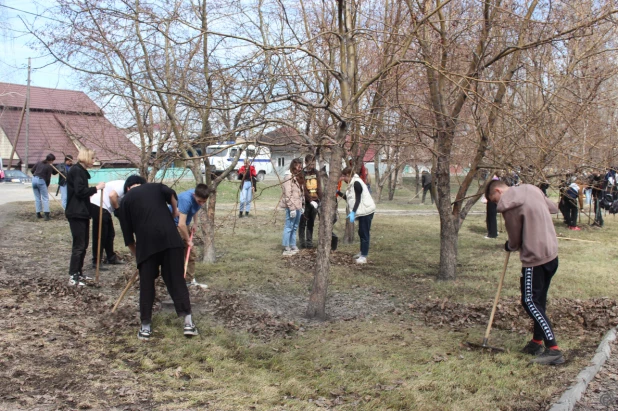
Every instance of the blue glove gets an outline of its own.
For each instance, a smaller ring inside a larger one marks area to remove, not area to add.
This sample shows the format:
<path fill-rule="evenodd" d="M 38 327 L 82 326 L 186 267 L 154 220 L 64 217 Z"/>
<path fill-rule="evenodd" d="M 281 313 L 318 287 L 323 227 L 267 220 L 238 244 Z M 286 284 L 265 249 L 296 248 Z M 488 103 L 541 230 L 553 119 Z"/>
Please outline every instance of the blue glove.
<path fill-rule="evenodd" d="M 356 212 L 352 211 L 348 214 L 347 218 L 349 218 L 350 222 L 353 223 L 354 223 L 355 219 L 355 213 Z"/>

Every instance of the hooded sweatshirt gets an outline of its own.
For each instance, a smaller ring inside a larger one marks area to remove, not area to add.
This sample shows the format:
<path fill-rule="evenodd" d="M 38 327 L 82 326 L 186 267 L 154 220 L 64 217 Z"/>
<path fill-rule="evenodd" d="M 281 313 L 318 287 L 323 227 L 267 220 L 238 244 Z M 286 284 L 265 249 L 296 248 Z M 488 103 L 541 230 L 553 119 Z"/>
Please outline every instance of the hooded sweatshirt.
<path fill-rule="evenodd" d="M 558 256 L 558 243 L 551 215 L 559 212 L 557 205 L 546 198 L 538 187 L 528 184 L 524 184 L 517 187 L 511 187 L 502 195 L 497 207 L 497 211 L 503 214 L 508 235 L 508 246 L 513 251 L 520 250 L 520 257 L 523 267 L 533 267 L 545 264 Z"/>

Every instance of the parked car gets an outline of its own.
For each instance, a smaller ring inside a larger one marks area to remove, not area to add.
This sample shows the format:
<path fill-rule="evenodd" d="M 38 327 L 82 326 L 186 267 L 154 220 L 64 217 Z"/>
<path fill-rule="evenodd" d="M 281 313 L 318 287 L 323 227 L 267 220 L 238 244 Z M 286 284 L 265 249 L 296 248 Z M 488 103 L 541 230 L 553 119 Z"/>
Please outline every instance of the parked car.
<path fill-rule="evenodd" d="M 25 174 L 21 171 L 17 170 L 6 170 L 4 171 L 5 177 L 4 181 L 6 182 L 21 183 L 31 183 L 31 178 Z"/>

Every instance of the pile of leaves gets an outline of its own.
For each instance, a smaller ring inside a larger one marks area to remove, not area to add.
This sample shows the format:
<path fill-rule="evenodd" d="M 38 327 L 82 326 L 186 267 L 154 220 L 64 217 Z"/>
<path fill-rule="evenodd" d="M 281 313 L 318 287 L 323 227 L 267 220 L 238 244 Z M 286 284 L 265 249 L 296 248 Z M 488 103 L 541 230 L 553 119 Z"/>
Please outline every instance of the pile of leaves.
<path fill-rule="evenodd" d="M 233 329 L 244 330 L 253 334 L 266 341 L 278 336 L 286 337 L 292 334 L 300 328 L 298 325 L 291 321 L 287 321 L 279 316 L 261 312 L 257 312 L 251 309 L 248 304 L 244 303 L 237 294 L 220 291 L 214 291 L 207 294 L 206 307 L 202 310 L 209 313 L 217 320 L 224 322 L 226 326 Z"/>
<path fill-rule="evenodd" d="M 555 329 L 569 334 L 602 333 L 618 325 L 618 303 L 614 300 L 607 298 L 600 298 L 588 300 L 576 300 L 564 298 L 558 298 L 548 301 L 548 315 L 553 323 Z M 428 326 L 443 327 L 448 327 L 458 330 L 487 324 L 491 310 L 491 303 L 477 304 L 468 304 L 452 302 L 447 299 L 441 300 L 435 300 L 419 301 L 407 306 L 415 315 L 420 315 Z M 525 333 L 529 331 L 531 323 L 518 298 L 511 298 L 500 301 L 494 319 L 493 327 L 514 332 Z"/>
<path fill-rule="evenodd" d="M 303 272 L 311 272 L 315 269 L 317 249 L 303 249 L 298 253 L 289 257 L 284 257 L 288 266 Z M 359 267 L 355 264 L 354 260 L 350 254 L 336 251 L 331 251 L 329 260 L 331 265 L 341 266 Z"/>

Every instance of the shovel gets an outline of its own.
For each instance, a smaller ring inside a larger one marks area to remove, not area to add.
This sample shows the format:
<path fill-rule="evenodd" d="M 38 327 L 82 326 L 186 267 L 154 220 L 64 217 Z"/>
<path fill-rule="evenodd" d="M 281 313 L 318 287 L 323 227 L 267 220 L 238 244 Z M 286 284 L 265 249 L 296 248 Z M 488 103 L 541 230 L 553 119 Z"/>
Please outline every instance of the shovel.
<path fill-rule="evenodd" d="M 510 252 L 507 252 L 505 257 L 504 268 L 501 275 L 497 291 L 490 316 L 486 331 L 483 339 L 482 344 L 480 344 L 469 342 L 465 342 L 466 346 L 474 348 L 486 349 L 490 351 L 495 351 L 502 352 L 505 350 L 502 348 L 489 346 L 488 341 L 492 325 L 503 283 L 509 260 Z"/>

